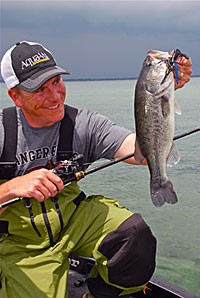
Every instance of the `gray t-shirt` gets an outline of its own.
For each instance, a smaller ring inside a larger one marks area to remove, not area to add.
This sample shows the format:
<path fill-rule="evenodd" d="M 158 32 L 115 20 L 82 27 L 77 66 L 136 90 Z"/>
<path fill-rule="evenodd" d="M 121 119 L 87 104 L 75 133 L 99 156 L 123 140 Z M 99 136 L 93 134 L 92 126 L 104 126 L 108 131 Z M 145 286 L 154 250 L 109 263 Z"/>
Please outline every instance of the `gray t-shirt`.
<path fill-rule="evenodd" d="M 101 158 L 111 159 L 119 148 L 123 141 L 131 131 L 125 128 L 120 127 L 104 116 L 95 112 L 92 112 L 85 108 L 79 109 L 75 121 L 75 125 L 73 139 L 73 151 L 84 155 L 84 163 L 91 163 Z M 58 122 L 49 127 L 38 128 L 32 127 L 29 124 L 26 120 L 20 108 L 17 108 L 18 128 L 18 139 L 16 159 L 17 161 L 17 170 L 16 175 L 22 175 L 31 170 L 46 165 L 48 160 L 48 156 L 52 157 L 53 162 L 56 162 L 56 157 L 59 135 L 60 122 Z M 4 130 L 2 122 L 2 110 L 0 110 L 0 156 L 2 155 L 4 140 Z"/>

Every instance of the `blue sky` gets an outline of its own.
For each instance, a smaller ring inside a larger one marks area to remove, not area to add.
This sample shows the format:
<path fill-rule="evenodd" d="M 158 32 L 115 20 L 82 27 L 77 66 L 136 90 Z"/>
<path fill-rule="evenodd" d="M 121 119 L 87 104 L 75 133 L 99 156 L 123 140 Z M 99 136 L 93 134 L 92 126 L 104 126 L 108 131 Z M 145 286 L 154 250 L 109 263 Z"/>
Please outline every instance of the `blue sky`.
<path fill-rule="evenodd" d="M 200 47 L 200 1 L 58 1 L 27 1 L 7 1 L 1 1 L 1 57 L 9 47 L 21 40 L 36 41 L 41 43 L 49 49 L 57 60 L 57 64 L 69 70 L 71 74 L 70 78 L 122 78 L 137 77 L 140 71 L 142 63 L 149 49 L 157 49 L 165 51 L 170 51 L 177 48 L 191 56 L 193 64 L 193 75 L 200 75 L 199 51 Z"/>

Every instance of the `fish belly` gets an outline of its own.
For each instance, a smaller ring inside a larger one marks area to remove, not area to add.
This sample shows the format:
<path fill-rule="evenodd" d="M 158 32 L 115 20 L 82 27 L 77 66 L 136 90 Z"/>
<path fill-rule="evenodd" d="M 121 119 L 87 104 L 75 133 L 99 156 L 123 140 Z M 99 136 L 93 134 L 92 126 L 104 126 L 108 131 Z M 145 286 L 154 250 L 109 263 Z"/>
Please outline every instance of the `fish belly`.
<path fill-rule="evenodd" d="M 166 173 L 166 161 L 171 149 L 173 140 L 174 130 L 174 118 L 173 103 L 171 103 L 170 112 L 167 117 L 163 117 L 162 105 L 161 102 L 162 98 L 160 99 L 160 103 L 158 98 L 149 98 L 147 97 L 143 107 L 139 112 L 136 117 L 136 129 L 137 141 L 139 145 L 141 151 L 144 157 L 146 157 L 150 173 L 150 183 L 151 197 L 154 205 L 158 207 L 162 206 L 165 202 L 173 204 L 177 202 L 177 197 L 173 189 L 173 185 L 168 179 Z"/>

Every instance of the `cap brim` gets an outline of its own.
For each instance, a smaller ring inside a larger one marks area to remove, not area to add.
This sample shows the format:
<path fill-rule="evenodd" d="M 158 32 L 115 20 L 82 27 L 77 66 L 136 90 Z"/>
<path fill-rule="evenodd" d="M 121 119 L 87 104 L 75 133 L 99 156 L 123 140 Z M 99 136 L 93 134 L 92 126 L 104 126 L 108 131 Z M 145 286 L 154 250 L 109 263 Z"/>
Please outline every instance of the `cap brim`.
<path fill-rule="evenodd" d="M 18 87 L 25 91 L 29 92 L 33 92 L 37 90 L 39 88 L 49 79 L 57 75 L 64 74 L 65 74 L 69 75 L 70 73 L 61 67 L 55 66 L 52 67 L 46 68 L 36 73 L 26 80 L 19 84 L 18 83 Z"/>

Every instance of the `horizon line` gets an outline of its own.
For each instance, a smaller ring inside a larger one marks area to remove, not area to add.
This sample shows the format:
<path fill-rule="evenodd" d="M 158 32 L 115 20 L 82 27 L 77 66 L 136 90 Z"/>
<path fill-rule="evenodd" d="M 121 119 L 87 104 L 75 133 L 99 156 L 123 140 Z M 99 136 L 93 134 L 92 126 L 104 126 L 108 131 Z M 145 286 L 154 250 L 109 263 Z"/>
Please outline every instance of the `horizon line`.
<path fill-rule="evenodd" d="M 109 81 L 120 80 L 136 80 L 139 78 L 137 77 L 124 77 L 120 78 L 73 78 L 69 79 L 63 78 L 63 81 L 107 81 L 111 80 Z M 191 79 L 193 77 L 200 77 L 200 75 L 191 75 Z M 0 78 L 0 82 L 4 82 L 3 79 Z"/>

